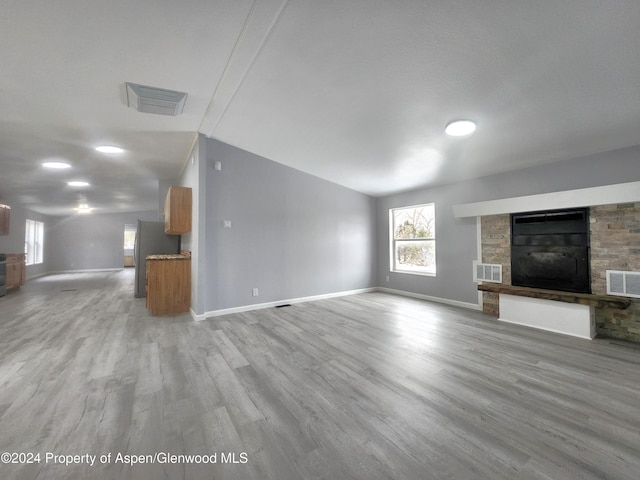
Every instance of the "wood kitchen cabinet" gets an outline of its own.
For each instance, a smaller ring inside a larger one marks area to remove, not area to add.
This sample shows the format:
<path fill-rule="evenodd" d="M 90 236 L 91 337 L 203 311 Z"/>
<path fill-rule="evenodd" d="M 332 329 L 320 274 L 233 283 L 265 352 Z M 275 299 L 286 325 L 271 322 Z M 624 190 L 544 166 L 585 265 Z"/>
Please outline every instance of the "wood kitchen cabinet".
<path fill-rule="evenodd" d="M 146 305 L 153 315 L 177 314 L 189 311 L 191 294 L 191 260 L 189 256 L 183 255 L 151 255 L 146 257 Z"/>
<path fill-rule="evenodd" d="M 10 216 L 11 208 L 6 205 L 0 204 L 0 235 L 9 235 L 10 231 Z"/>
<path fill-rule="evenodd" d="M 6 289 L 9 290 L 18 288 L 25 283 L 26 277 L 25 254 L 6 254 Z"/>
<path fill-rule="evenodd" d="M 165 201 L 164 209 L 165 227 L 165 234 L 178 235 L 190 232 L 192 228 L 192 189 L 187 187 L 171 186 L 168 191 Z"/>

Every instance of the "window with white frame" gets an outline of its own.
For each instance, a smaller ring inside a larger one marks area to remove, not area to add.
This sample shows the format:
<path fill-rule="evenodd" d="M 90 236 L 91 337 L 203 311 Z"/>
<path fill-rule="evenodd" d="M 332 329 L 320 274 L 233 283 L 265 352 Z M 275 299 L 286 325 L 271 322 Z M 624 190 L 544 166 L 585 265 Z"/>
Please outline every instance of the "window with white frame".
<path fill-rule="evenodd" d="M 43 254 L 44 232 L 44 223 L 42 222 L 26 219 L 25 239 L 25 243 L 26 265 L 30 265 L 43 263 Z"/>
<path fill-rule="evenodd" d="M 428 275 L 436 275 L 436 269 L 435 204 L 427 204 L 400 208 L 390 209 L 390 271 L 397 272 Z"/>
<path fill-rule="evenodd" d="M 135 241 L 137 226 L 133 224 L 125 224 L 124 233 L 124 250 L 133 250 L 135 247 Z"/>

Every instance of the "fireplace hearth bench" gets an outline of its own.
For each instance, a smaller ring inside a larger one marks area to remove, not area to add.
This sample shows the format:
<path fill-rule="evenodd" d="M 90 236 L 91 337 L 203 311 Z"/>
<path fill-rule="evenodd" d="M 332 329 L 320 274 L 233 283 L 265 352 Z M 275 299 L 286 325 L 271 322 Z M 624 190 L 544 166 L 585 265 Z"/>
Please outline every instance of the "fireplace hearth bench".
<path fill-rule="evenodd" d="M 517 324 L 583 338 L 591 339 L 595 337 L 595 331 L 594 308 L 606 308 L 627 309 L 631 303 L 631 298 L 603 295 L 599 295 L 559 291 L 498 284 L 478 284 L 478 290 L 488 292 L 499 293 L 500 321 Z"/>

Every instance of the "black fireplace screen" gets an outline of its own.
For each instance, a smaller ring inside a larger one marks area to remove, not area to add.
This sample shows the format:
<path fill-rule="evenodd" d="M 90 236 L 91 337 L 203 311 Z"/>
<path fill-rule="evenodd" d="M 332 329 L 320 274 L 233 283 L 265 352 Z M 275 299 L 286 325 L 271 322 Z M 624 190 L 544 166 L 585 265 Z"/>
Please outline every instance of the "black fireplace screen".
<path fill-rule="evenodd" d="M 590 293 L 589 244 L 589 228 L 588 209 L 576 209 L 521 213 L 511 215 L 511 264 L 512 285 L 585 293 Z"/>

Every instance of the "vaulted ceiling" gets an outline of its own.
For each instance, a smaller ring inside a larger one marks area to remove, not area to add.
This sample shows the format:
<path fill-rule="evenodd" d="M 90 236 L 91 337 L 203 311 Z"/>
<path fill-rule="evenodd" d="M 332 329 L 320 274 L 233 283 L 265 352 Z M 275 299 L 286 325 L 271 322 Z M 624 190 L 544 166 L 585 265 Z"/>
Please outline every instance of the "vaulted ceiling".
<path fill-rule="evenodd" d="M 198 132 L 281 163 L 365 193 L 378 196 L 423 186 L 446 183 L 640 144 L 640 4 L 637 0 L 489 1 L 281 0 L 136 0 L 31 2 L 8 0 L 0 17 L 0 202 L 8 198 L 43 214 L 70 215 L 83 199 L 98 212 L 157 209 L 158 181 L 179 176 Z M 176 117 L 141 113 L 127 106 L 125 82 L 188 92 L 184 112 Z M 478 130 L 469 137 L 448 137 L 443 133 L 445 124 L 456 117 L 476 120 Z M 62 159 L 73 166 L 65 171 L 46 171 L 41 165 L 46 159 Z M 103 155 L 93 149 L 98 144 L 118 145 L 126 150 L 122 155 Z M 68 187 L 67 180 L 89 181 L 89 187 Z"/>

